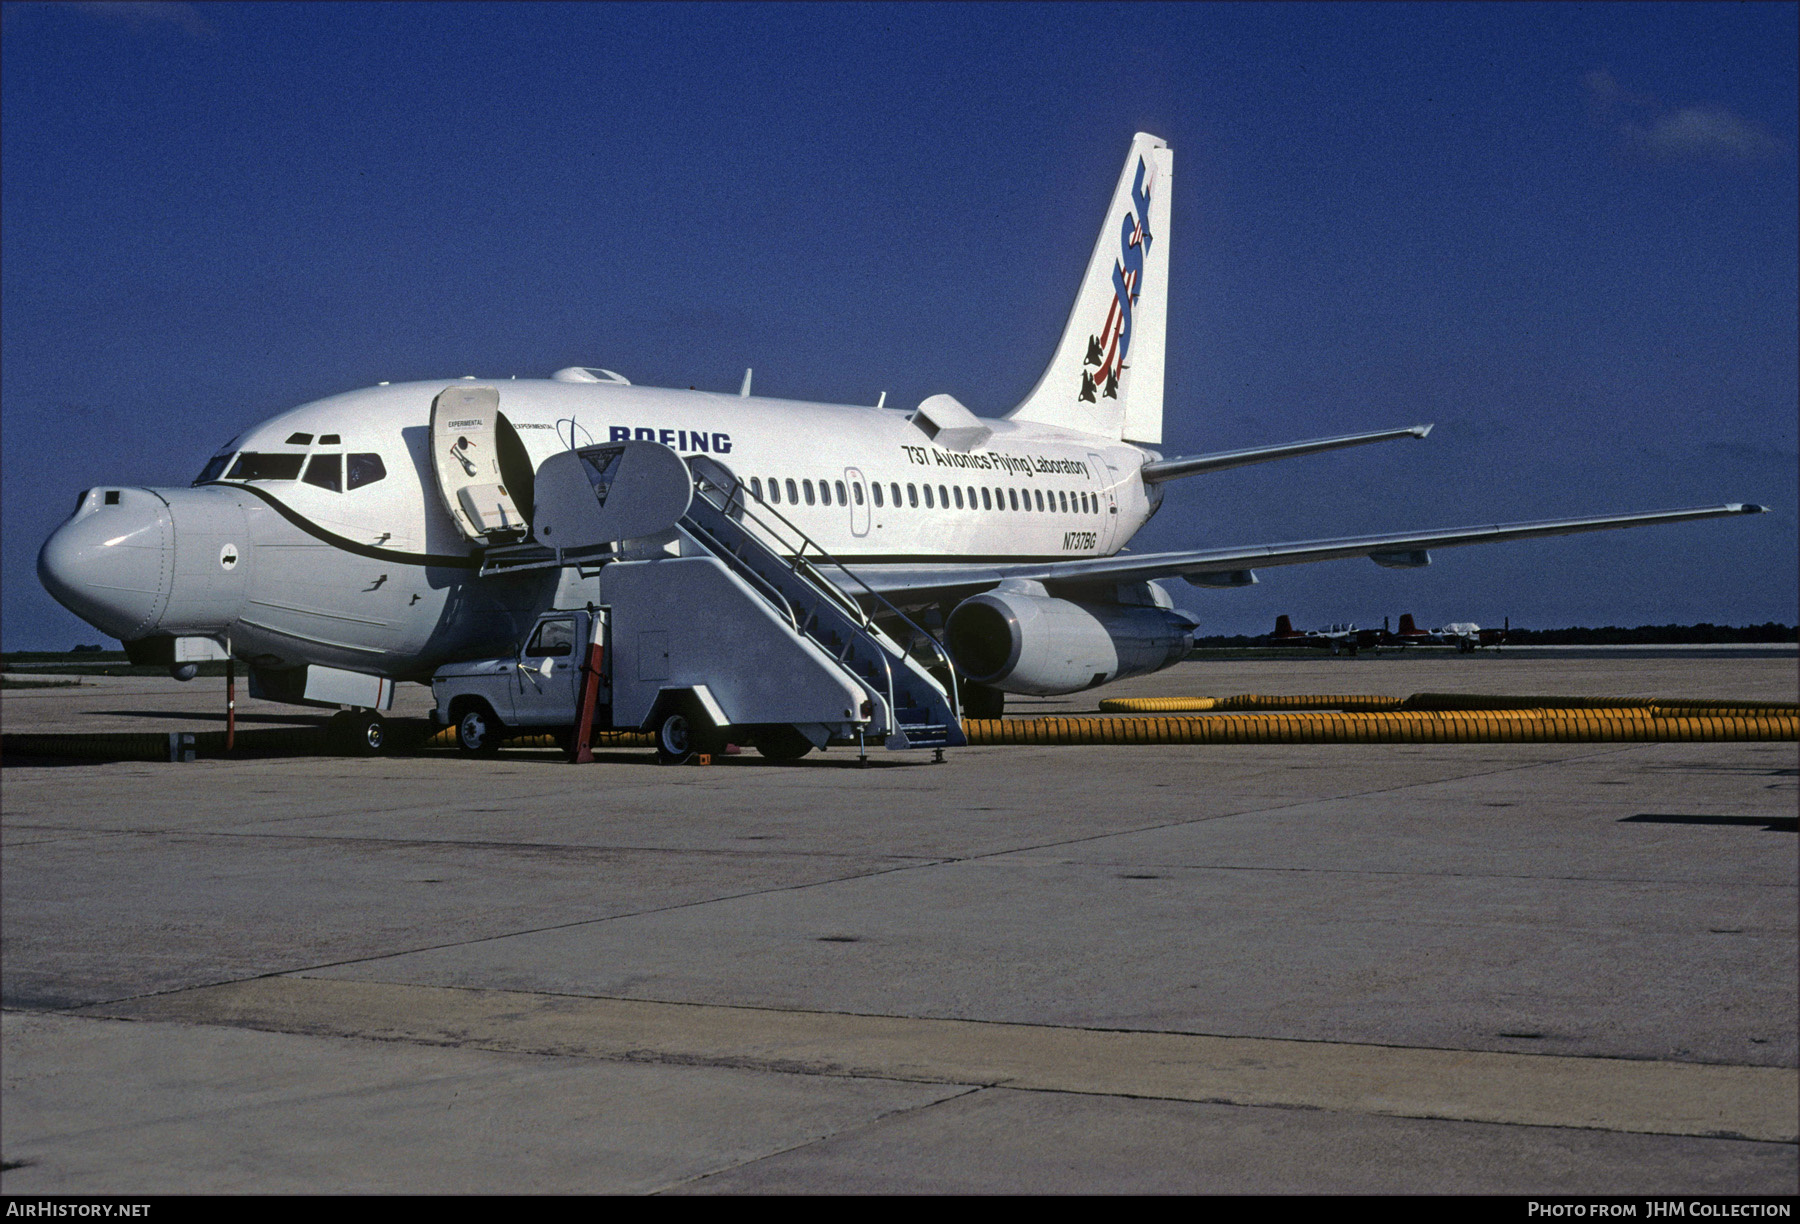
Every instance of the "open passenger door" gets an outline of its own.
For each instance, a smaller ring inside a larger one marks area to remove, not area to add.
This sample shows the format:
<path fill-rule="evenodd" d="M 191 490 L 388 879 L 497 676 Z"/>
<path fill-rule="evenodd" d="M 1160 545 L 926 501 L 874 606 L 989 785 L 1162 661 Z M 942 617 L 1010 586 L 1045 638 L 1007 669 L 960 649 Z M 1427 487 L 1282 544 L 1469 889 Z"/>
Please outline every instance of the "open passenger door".
<path fill-rule="evenodd" d="M 500 415 L 498 390 L 491 386 L 451 386 L 434 400 L 431 422 L 431 444 L 438 489 L 447 510 L 467 539 L 485 545 L 512 543 L 524 538 L 530 527 L 504 481 L 499 450 Z"/>

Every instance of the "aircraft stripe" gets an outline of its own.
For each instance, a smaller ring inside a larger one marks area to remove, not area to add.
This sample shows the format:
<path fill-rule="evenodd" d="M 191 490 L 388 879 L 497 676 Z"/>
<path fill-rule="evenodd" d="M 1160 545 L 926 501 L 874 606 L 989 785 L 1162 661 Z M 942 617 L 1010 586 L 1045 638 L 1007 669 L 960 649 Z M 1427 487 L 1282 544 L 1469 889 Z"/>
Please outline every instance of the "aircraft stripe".
<path fill-rule="evenodd" d="M 372 559 L 419 566 L 479 569 L 479 557 L 438 554 L 414 554 L 362 544 L 331 532 L 291 508 L 260 488 L 234 482 L 215 481 L 210 483 L 251 493 L 266 502 L 292 524 L 321 541 L 347 552 Z M 1071 561 L 1069 554 L 1003 554 L 981 555 L 949 554 L 886 554 L 839 556 L 839 560 L 850 566 L 887 564 L 980 565 L 1051 563 Z M 1083 560 L 1104 559 L 1095 557 L 1073 558 Z"/>
<path fill-rule="evenodd" d="M 468 555 L 416 554 L 362 544 L 331 532 L 291 508 L 265 491 L 251 485 L 232 482 L 215 481 L 210 483 L 251 493 L 267 503 L 285 519 L 308 534 L 343 551 L 372 559 L 419 566 L 475 569 L 479 567 L 479 559 Z"/>

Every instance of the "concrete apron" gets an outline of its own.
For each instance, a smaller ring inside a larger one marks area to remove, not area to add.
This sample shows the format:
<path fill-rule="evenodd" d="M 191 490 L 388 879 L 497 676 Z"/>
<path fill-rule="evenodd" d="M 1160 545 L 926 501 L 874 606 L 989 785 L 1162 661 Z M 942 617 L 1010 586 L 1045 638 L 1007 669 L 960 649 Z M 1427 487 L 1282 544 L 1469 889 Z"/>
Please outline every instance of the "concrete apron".
<path fill-rule="evenodd" d="M 1800 1071 L 1790 1068 L 1506 1053 L 763 1009 L 290 977 L 270 977 L 85 1008 L 75 1014 L 165 1021 L 611 1061 L 694 1064 L 796 1073 L 1242 1105 L 1312 1108 L 1347 1113 L 1795 1143 L 1799 1137 Z"/>

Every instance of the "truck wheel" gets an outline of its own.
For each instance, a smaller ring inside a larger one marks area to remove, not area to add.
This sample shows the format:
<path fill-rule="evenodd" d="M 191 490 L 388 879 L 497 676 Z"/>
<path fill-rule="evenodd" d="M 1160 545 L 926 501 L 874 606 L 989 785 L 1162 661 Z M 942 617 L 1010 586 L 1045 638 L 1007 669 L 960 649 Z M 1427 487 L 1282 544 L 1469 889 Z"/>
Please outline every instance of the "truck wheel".
<path fill-rule="evenodd" d="M 386 746 L 387 730 L 380 715 L 372 711 L 342 711 L 333 717 L 328 725 L 328 734 L 336 750 L 342 754 L 356 756 L 370 756 L 382 754 Z"/>
<path fill-rule="evenodd" d="M 759 754 L 772 761 L 783 762 L 798 760 L 808 754 L 814 745 L 792 725 L 777 724 L 763 727 L 757 731 L 754 743 Z"/>
<path fill-rule="evenodd" d="M 687 712 L 678 711 L 667 714 L 658 725 L 656 739 L 658 759 L 663 764 L 671 765 L 684 764 L 696 755 L 694 729 Z"/>
<path fill-rule="evenodd" d="M 497 753 L 505 727 L 485 706 L 471 706 L 461 711 L 456 724 L 457 745 L 462 754 L 485 756 Z"/>

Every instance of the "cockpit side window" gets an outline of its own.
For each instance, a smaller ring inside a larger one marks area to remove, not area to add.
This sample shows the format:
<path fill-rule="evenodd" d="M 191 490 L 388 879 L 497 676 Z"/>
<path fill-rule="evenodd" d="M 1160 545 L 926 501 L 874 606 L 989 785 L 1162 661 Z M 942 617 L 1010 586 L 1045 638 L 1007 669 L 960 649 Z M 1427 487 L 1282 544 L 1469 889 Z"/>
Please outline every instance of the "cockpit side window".
<path fill-rule="evenodd" d="M 299 478 L 305 454 L 241 452 L 225 479 L 252 481 L 259 480 L 294 480 Z"/>
<path fill-rule="evenodd" d="M 573 621 L 568 619 L 545 621 L 537 630 L 526 649 L 525 656 L 529 658 L 568 657 L 573 653 Z"/>
<path fill-rule="evenodd" d="M 214 456 L 210 459 L 193 483 L 197 485 L 218 480 L 233 456 L 230 451 Z"/>
<path fill-rule="evenodd" d="M 315 454 L 307 465 L 303 478 L 304 482 L 335 492 L 342 491 L 342 465 L 341 456 L 334 454 Z"/>
<path fill-rule="evenodd" d="M 379 481 L 386 476 L 385 467 L 379 455 L 370 453 L 357 453 L 346 456 L 346 488 L 352 490 Z"/>

